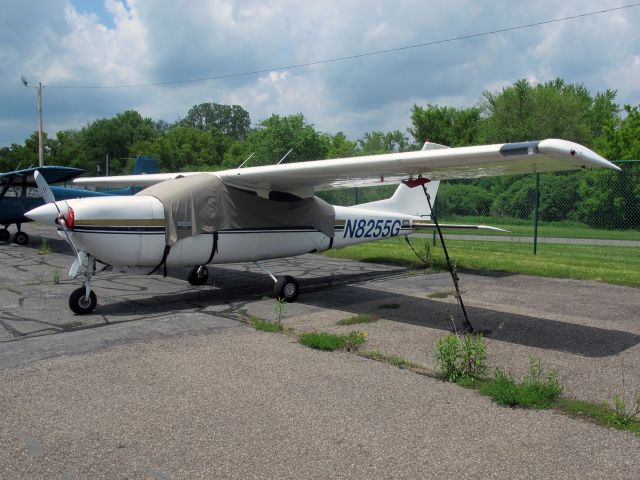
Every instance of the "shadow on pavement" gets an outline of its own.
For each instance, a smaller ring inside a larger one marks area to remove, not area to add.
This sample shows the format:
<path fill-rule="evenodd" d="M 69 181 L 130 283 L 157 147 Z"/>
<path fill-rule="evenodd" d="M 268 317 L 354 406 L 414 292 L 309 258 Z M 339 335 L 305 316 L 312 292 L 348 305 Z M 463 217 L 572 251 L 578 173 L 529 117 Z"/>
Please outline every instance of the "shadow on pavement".
<path fill-rule="evenodd" d="M 575 324 L 465 305 L 469 318 L 475 329 L 490 332 L 484 336 L 493 339 L 533 347 L 558 351 L 590 357 L 603 357 L 615 355 L 640 343 L 640 336 L 632 333 Z M 386 294 L 382 291 L 356 286 L 348 286 L 340 289 L 325 290 L 305 296 L 300 302 L 318 307 L 346 310 L 355 313 L 372 313 L 363 311 L 362 303 L 369 302 L 387 303 L 393 301 L 401 306 L 397 309 L 376 310 L 386 319 L 394 321 L 448 331 L 452 331 L 451 315 L 455 318 L 457 326 L 461 324 L 462 315 L 457 304 L 453 304 L 391 293 Z"/>

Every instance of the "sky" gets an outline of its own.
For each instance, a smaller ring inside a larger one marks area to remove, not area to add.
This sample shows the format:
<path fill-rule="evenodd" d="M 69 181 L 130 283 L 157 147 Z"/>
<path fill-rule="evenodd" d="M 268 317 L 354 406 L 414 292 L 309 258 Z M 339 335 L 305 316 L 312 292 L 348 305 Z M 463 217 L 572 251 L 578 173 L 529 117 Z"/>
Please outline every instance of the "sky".
<path fill-rule="evenodd" d="M 616 90 L 618 104 L 640 104 L 640 6 L 577 19 L 375 55 L 296 68 L 277 68 L 444 40 L 633 4 L 633 0 L 540 0 L 536 2 L 513 0 L 476 1 L 472 0 L 378 0 L 259 1 L 247 0 L 3 0 L 0 22 L 0 145 L 21 144 L 37 127 L 37 89 L 23 86 L 21 75 L 32 85 L 43 84 L 43 124 L 48 136 L 132 109 L 146 117 L 173 122 L 185 116 L 191 106 L 206 102 L 240 105 L 249 112 L 253 125 L 271 115 L 301 114 L 320 131 L 334 134 L 341 131 L 354 140 L 371 131 L 407 130 L 412 106 L 432 104 L 467 107 L 479 104 L 483 91 L 499 91 L 521 77 L 539 83 L 559 77 L 570 83 L 583 83 L 593 93 L 609 89 Z M 261 73 L 198 81 L 191 80 L 257 71 Z"/>

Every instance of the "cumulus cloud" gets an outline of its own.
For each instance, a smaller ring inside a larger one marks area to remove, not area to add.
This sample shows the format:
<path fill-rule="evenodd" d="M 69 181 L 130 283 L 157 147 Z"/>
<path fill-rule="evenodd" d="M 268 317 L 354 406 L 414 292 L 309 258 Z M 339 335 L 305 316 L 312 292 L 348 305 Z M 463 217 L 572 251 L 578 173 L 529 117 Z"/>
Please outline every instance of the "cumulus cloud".
<path fill-rule="evenodd" d="M 0 25 L 0 103 L 0 144 L 23 141 L 35 127 L 35 93 L 19 84 L 20 73 L 45 84 L 45 128 L 51 136 L 59 129 L 82 127 L 86 122 L 132 108 L 154 118 L 172 121 L 185 115 L 192 105 L 208 101 L 241 104 L 256 122 L 274 113 L 283 115 L 301 112 L 320 129 L 332 133 L 343 131 L 354 138 L 372 130 L 403 130 L 408 126 L 411 105 L 431 103 L 465 106 L 475 105 L 484 90 L 498 90 L 521 77 L 542 82 L 559 76 L 570 82 L 583 82 L 593 92 L 610 88 L 618 91 L 619 102 L 637 104 L 640 100 L 638 82 L 640 52 L 640 7 L 559 23 L 378 55 L 297 68 L 273 69 L 351 55 L 441 40 L 619 6 L 619 0 L 514 2 L 502 0 L 487 5 L 471 0 L 454 0 L 445 3 L 414 0 L 377 2 L 328 0 L 313 3 L 290 0 L 195 0 L 185 3 L 166 0 L 108 0 L 104 1 L 58 0 L 35 2 L 27 0 L 4 5 Z M 134 85 L 184 81 L 256 71 L 260 74 L 233 76 L 207 81 L 129 88 Z M 88 86 L 117 88 L 55 88 Z"/>

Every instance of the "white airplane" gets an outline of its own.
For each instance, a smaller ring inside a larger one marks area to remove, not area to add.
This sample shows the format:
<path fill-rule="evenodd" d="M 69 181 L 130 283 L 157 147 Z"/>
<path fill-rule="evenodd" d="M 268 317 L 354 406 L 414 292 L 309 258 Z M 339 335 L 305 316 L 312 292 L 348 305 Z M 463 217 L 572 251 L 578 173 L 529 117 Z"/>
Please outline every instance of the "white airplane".
<path fill-rule="evenodd" d="M 191 267 L 187 281 L 196 285 L 205 283 L 209 277 L 206 265 L 241 262 L 255 262 L 274 280 L 276 297 L 292 302 L 298 297 L 298 282 L 290 276 L 277 278 L 260 264 L 261 260 L 287 257 L 414 233 L 417 229 L 434 228 L 427 193 L 433 200 L 440 180 L 567 170 L 579 168 L 619 168 L 586 147 L 563 140 L 549 140 L 482 146 L 450 148 L 427 142 L 421 151 L 367 156 L 234 169 L 207 173 L 178 173 L 112 177 L 80 178 L 73 182 L 81 185 L 116 186 L 149 186 L 132 197 L 88 198 L 56 202 L 42 177 L 38 176 L 43 196 L 49 203 L 27 212 L 27 218 L 55 227 L 71 246 L 76 257 L 69 274 L 73 279 L 81 273 L 84 285 L 70 294 L 69 307 L 79 315 L 94 311 L 98 299 L 90 286 L 98 262 L 119 271 L 149 274 L 175 266 Z M 333 206 L 315 196 L 313 192 L 329 189 L 387 184 L 400 184 L 390 198 L 349 207 Z M 484 226 L 446 225 L 450 228 L 492 228 Z"/>

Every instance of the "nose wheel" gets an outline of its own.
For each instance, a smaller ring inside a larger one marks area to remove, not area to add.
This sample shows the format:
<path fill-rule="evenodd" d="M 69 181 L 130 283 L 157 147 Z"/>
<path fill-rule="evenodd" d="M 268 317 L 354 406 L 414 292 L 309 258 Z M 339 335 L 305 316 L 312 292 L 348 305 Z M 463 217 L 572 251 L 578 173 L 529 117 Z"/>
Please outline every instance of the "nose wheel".
<path fill-rule="evenodd" d="M 69 308 L 75 313 L 79 315 L 89 314 L 94 310 L 97 304 L 97 298 L 94 292 L 90 291 L 88 297 L 84 286 L 73 291 L 69 298 Z"/>
<path fill-rule="evenodd" d="M 91 290 L 91 278 L 95 275 L 96 269 L 95 262 L 95 258 L 90 255 L 86 255 L 86 252 L 82 252 L 82 255 L 79 254 L 77 260 L 79 269 L 83 266 L 83 259 L 87 257 L 87 265 L 84 269 L 84 276 L 85 278 L 83 286 L 73 291 L 69 298 L 69 306 L 72 311 L 79 315 L 83 315 L 91 313 L 96 308 L 97 302 L 96 294 Z M 77 269 L 73 274 L 74 278 L 77 273 Z"/>

